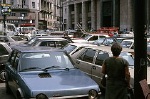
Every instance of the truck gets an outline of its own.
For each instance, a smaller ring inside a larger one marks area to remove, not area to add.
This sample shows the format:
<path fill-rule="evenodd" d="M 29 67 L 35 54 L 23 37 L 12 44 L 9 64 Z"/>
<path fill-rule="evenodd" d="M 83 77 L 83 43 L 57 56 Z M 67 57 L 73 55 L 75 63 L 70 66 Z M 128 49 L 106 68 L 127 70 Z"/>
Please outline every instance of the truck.
<path fill-rule="evenodd" d="M 6 28 L 4 33 L 4 24 L 2 23 L 0 23 L 0 35 L 4 35 L 11 36 L 16 35 L 18 33 L 17 29 L 15 25 L 11 23 L 6 23 Z"/>

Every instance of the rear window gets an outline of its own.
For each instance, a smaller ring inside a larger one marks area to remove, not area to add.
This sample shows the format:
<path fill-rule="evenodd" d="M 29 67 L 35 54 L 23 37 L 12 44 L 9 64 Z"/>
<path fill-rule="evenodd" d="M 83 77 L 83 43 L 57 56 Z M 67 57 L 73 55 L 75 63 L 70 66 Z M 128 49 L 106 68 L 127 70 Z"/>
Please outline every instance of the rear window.
<path fill-rule="evenodd" d="M 72 45 L 68 45 L 62 48 L 63 49 L 66 51 L 68 52 L 66 53 L 70 53 L 78 46 Z"/>

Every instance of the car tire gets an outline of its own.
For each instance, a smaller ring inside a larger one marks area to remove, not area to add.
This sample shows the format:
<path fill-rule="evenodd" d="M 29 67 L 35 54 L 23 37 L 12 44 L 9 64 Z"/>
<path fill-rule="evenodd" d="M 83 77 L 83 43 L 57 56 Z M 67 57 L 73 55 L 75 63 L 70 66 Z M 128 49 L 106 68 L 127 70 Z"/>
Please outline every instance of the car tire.
<path fill-rule="evenodd" d="M 0 71 L 0 82 L 5 82 L 6 78 L 5 77 L 5 71 L 6 70 L 2 69 Z"/>
<path fill-rule="evenodd" d="M 10 88 L 7 80 L 5 80 L 5 84 L 6 92 L 7 94 L 11 94 L 11 89 Z M 6 72 L 5 74 L 5 78 L 8 79 L 8 76 Z"/>
<path fill-rule="evenodd" d="M 18 91 L 17 94 L 16 99 L 23 99 Z"/>

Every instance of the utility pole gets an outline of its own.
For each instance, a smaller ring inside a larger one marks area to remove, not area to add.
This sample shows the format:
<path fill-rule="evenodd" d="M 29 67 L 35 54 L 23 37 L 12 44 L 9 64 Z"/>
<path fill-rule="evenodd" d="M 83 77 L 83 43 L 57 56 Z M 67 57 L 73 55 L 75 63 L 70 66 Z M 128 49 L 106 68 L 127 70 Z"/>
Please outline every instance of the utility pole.
<path fill-rule="evenodd" d="M 2 35 L 7 35 L 6 32 L 6 22 L 5 24 L 6 20 L 6 14 L 3 14 L 3 18 L 4 30 L 4 34 Z M 6 0 L 3 0 L 3 4 L 6 4 Z"/>
<path fill-rule="evenodd" d="M 135 66 L 134 71 L 134 99 L 145 99 L 141 86 L 139 82 L 144 79 L 147 79 L 147 31 L 146 33 L 147 25 L 146 19 L 147 15 L 146 16 L 147 8 L 147 4 L 146 4 L 148 0 L 133 0 L 134 4 L 133 18 L 134 22 L 133 21 L 134 25 L 134 50 L 135 54 L 133 55 L 135 55 L 134 68 Z"/>
<path fill-rule="evenodd" d="M 63 30 L 63 4 L 62 0 L 60 0 L 60 7 L 59 5 L 60 13 L 60 30 Z"/>

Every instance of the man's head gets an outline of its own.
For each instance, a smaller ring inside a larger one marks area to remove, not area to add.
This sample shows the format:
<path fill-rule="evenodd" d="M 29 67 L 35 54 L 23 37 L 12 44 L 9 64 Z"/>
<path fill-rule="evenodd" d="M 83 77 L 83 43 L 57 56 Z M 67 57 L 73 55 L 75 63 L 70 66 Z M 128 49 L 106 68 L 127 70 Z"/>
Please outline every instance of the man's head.
<path fill-rule="evenodd" d="M 111 49 L 113 56 L 119 56 L 122 50 L 122 46 L 118 43 L 114 43 L 111 47 Z"/>

